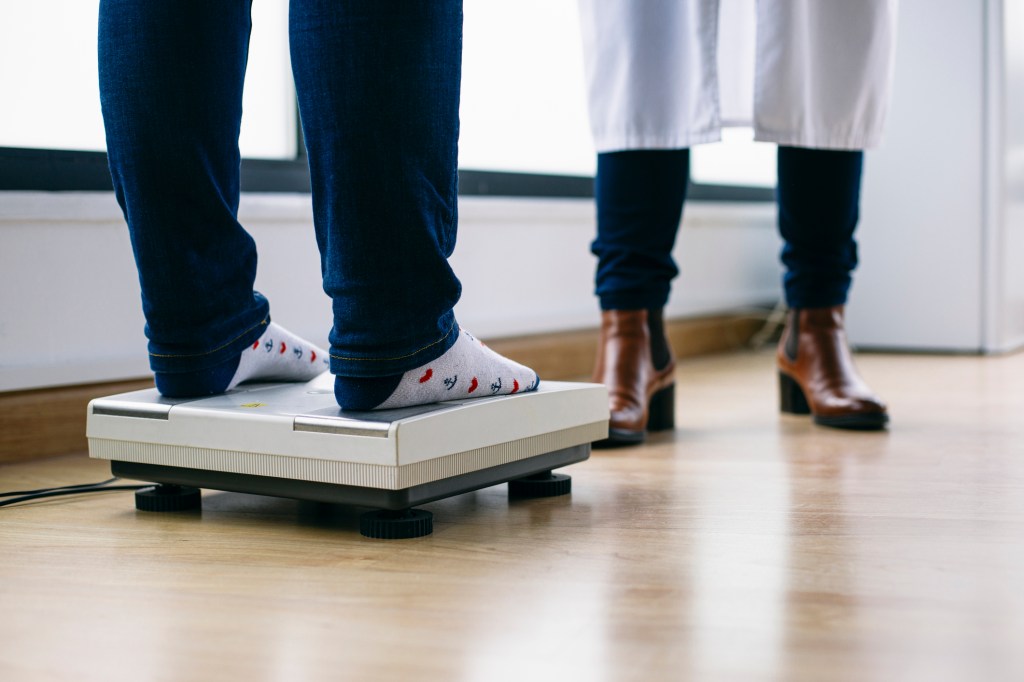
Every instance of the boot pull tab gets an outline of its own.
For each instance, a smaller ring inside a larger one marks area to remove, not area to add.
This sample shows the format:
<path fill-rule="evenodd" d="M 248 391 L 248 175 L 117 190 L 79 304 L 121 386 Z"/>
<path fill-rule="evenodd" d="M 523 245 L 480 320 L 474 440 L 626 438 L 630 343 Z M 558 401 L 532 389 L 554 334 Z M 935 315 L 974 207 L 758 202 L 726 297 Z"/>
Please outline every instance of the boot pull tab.
<path fill-rule="evenodd" d="M 790 317 L 789 332 L 784 348 L 785 354 L 790 361 L 796 362 L 798 353 L 799 341 L 799 321 L 800 317 L 799 310 L 792 308 L 789 312 Z"/>

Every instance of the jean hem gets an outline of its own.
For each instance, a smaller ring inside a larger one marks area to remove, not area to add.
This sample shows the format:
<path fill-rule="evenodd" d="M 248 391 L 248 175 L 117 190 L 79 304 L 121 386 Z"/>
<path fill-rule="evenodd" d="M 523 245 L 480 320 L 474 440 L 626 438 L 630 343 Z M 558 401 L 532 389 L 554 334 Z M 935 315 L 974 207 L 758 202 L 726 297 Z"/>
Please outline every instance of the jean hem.
<path fill-rule="evenodd" d="M 651 310 L 662 309 L 667 305 L 668 295 L 652 294 L 650 295 L 633 295 L 599 296 L 600 309 L 603 311 L 616 310 Z"/>
<path fill-rule="evenodd" d="M 149 357 L 150 368 L 154 372 L 173 374 L 187 373 L 209 369 L 225 363 L 232 358 L 240 354 L 263 335 L 270 323 L 270 314 L 264 316 L 259 323 L 250 327 L 230 341 L 210 351 L 193 354 L 175 354 L 150 352 Z"/>
<path fill-rule="evenodd" d="M 358 357 L 340 354 L 332 347 L 330 355 L 330 373 L 336 375 L 357 378 L 385 377 L 404 373 L 436 359 L 449 350 L 458 339 L 460 330 L 454 318 L 446 333 L 439 338 L 413 351 L 396 356 L 383 358 L 377 357 Z"/>
<path fill-rule="evenodd" d="M 847 302 L 847 295 L 845 293 L 828 296 L 814 296 L 806 297 L 786 295 L 786 300 L 787 306 L 791 309 L 804 309 L 827 308 L 845 305 Z"/>

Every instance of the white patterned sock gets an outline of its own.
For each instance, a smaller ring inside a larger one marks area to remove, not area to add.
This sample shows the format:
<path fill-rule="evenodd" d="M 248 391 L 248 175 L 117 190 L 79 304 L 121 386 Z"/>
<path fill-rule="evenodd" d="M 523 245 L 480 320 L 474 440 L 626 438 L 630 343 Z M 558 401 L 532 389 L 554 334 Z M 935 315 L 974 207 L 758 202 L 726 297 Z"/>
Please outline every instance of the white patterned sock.
<path fill-rule="evenodd" d="M 227 391 L 243 382 L 256 380 L 301 382 L 310 380 L 329 369 L 329 357 L 326 351 L 297 336 L 272 321 L 266 330 L 257 341 L 242 352 L 237 369 L 227 388 Z"/>
<path fill-rule="evenodd" d="M 396 387 L 389 397 L 375 406 L 362 405 L 360 409 L 388 409 L 453 400 L 512 394 L 536 390 L 540 380 L 535 371 L 498 354 L 463 329 L 454 345 L 440 357 L 402 375 Z M 340 404 L 352 408 L 357 397 L 346 390 L 348 383 L 344 377 L 337 377 L 335 390 Z"/>

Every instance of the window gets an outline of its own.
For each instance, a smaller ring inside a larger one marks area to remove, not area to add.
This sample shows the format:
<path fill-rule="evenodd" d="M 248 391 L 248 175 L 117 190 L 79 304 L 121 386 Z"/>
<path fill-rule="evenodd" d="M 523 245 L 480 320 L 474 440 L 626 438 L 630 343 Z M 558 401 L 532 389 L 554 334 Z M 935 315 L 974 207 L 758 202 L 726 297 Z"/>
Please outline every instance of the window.
<path fill-rule="evenodd" d="M 592 196 L 595 161 L 588 122 L 577 6 L 575 0 L 520 0 L 514 3 L 486 0 L 465 0 L 464 48 L 460 148 L 460 187 L 463 194 L 505 194 L 535 196 Z M 7 8 L 0 26 L 0 93 L 4 93 L 4 106 L 0 108 L 0 189 L 99 190 L 110 189 L 98 92 L 95 24 L 100 0 L 37 0 Z M 309 191 L 308 173 L 299 143 L 298 125 L 287 43 L 287 2 L 253 2 L 253 21 L 240 144 L 243 157 L 242 186 L 247 191 Z M 749 143 L 749 132 L 726 130 L 724 143 L 697 148 L 692 158 L 693 198 L 770 200 L 774 176 L 772 147 Z"/>
<path fill-rule="evenodd" d="M 105 144 L 99 101 L 96 34 L 99 0 L 34 0 L 6 8 L 0 26 L 0 89 L 5 104 L 0 109 L 0 147 L 103 151 Z M 243 105 L 245 112 L 240 142 L 243 157 L 268 159 L 292 159 L 297 155 L 296 117 L 287 44 L 287 2 L 253 2 L 253 27 Z"/>
<path fill-rule="evenodd" d="M 587 116 L 583 62 L 576 2 L 564 0 L 518 0 L 514 2 L 495 2 L 491 0 L 464 0 L 463 82 L 461 103 L 460 167 L 468 169 L 591 176 L 596 169 Z"/>
<path fill-rule="evenodd" d="M 577 3 L 569 0 L 520 0 L 515 3 L 498 3 L 491 0 L 465 0 L 464 48 L 460 148 L 460 168 L 546 175 L 546 185 L 566 181 L 558 176 L 592 176 L 596 167 L 586 108 L 584 72 Z M 691 197 L 696 199 L 771 200 L 775 179 L 775 145 L 754 143 L 752 128 L 724 128 L 722 142 L 694 148 L 691 158 Z M 738 89 L 754 86 L 752 65 L 735 79 Z M 593 191 L 589 181 L 561 188 L 589 196 Z M 744 19 L 743 30 L 753 33 L 752 19 L 737 11 L 735 19 Z M 500 182 L 503 176 L 491 174 L 482 184 Z M 747 64 L 729 64 L 730 73 Z M 741 98 L 728 91 L 729 100 Z"/>
<path fill-rule="evenodd" d="M 767 143 L 754 142 L 754 130 L 747 127 L 728 127 L 722 129 L 722 140 L 718 143 L 698 146 L 691 151 L 691 182 L 700 185 L 741 186 L 764 188 L 773 188 L 776 183 L 776 145 Z"/>

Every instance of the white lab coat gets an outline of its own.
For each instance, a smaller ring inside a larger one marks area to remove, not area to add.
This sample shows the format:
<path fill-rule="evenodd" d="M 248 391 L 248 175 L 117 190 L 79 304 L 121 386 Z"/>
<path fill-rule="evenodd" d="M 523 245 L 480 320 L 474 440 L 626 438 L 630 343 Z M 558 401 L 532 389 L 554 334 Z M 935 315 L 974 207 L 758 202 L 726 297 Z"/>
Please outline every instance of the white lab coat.
<path fill-rule="evenodd" d="M 752 122 L 757 140 L 799 147 L 857 150 L 879 145 L 888 102 L 893 61 L 897 0 L 757 0 Z M 718 140 L 723 119 L 719 104 L 717 47 L 720 0 L 579 0 L 592 132 L 598 152 L 634 149 L 681 148 Z"/>

